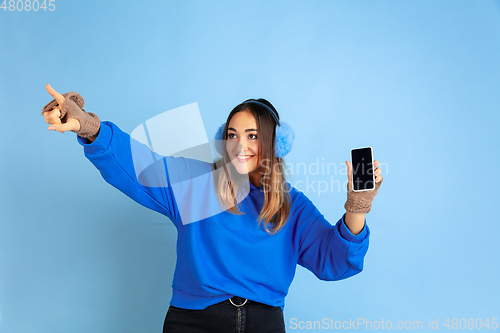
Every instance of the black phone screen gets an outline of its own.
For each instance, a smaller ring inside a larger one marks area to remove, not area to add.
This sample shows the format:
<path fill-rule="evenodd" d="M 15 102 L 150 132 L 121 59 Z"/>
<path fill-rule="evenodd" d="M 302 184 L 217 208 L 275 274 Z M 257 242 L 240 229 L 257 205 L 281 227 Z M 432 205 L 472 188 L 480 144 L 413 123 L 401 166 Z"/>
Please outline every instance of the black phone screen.
<path fill-rule="evenodd" d="M 351 150 L 352 167 L 353 177 L 353 187 L 355 191 L 369 190 L 375 188 L 373 173 L 373 163 L 372 150 L 371 146 L 366 148 L 360 148 Z"/>

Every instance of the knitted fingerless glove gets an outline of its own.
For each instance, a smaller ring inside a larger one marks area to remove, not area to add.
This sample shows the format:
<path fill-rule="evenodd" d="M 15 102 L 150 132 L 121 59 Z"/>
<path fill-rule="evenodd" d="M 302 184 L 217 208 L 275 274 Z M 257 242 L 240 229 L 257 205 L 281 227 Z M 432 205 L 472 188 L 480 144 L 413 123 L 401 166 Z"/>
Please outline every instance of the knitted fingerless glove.
<path fill-rule="evenodd" d="M 83 97 L 79 94 L 75 92 L 68 92 L 62 95 L 66 98 L 65 99 L 62 109 L 60 109 L 60 118 L 62 123 L 66 123 L 68 118 L 73 118 L 79 120 L 80 124 L 80 130 L 74 132 L 81 137 L 88 138 L 97 134 L 100 128 L 100 119 L 93 113 L 87 112 L 83 109 L 84 103 Z M 59 104 L 55 99 L 50 102 L 42 109 L 42 113 L 50 111 Z"/>
<path fill-rule="evenodd" d="M 375 189 L 369 191 L 355 192 L 351 190 L 347 192 L 347 200 L 344 206 L 347 211 L 353 213 L 366 213 L 370 212 L 373 199 L 377 193 L 383 181 L 383 180 L 375 184 Z"/>

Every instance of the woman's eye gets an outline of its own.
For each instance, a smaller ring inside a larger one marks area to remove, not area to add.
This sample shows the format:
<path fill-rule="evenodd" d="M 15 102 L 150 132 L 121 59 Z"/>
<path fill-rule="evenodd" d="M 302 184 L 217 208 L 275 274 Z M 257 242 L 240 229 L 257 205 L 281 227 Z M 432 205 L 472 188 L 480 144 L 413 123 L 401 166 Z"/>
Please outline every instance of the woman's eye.
<path fill-rule="evenodd" d="M 233 133 L 229 133 L 228 135 L 228 139 L 232 139 L 236 137 L 237 136 Z M 249 134 L 249 138 L 251 139 L 255 139 L 253 140 L 257 139 L 257 136 L 254 134 Z"/>

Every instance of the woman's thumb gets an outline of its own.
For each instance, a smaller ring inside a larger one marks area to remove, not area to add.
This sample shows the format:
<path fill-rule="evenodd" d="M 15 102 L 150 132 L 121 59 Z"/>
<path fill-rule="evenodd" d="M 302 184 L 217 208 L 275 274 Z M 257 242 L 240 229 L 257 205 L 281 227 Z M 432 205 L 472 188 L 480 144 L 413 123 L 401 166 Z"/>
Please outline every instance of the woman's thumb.
<path fill-rule="evenodd" d="M 68 123 L 55 124 L 51 124 L 48 128 L 48 130 L 53 131 L 57 131 L 63 133 L 66 131 L 76 130 L 75 125 L 73 122 L 66 122 Z"/>

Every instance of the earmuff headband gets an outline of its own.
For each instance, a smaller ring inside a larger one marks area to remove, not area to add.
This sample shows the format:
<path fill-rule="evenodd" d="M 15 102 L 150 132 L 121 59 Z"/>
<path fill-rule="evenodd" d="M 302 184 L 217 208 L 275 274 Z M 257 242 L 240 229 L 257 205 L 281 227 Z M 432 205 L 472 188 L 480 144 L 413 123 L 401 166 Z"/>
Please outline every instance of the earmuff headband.
<path fill-rule="evenodd" d="M 246 103 L 255 104 L 264 107 L 273 117 L 277 124 L 277 126 L 280 126 L 280 121 L 277 116 L 276 112 L 271 109 L 270 107 L 263 103 L 258 101 L 252 100 L 248 100 L 240 104 L 248 104 Z"/>

